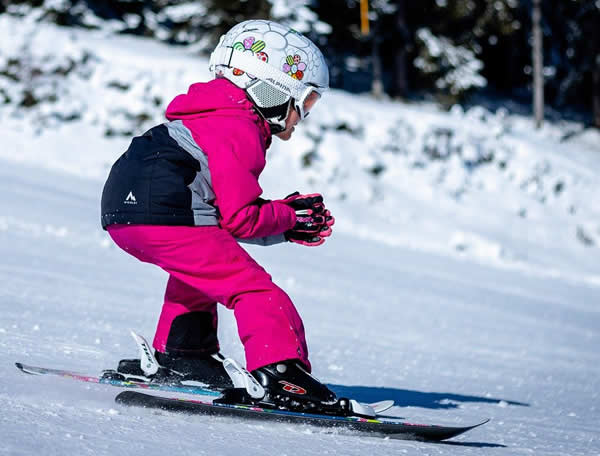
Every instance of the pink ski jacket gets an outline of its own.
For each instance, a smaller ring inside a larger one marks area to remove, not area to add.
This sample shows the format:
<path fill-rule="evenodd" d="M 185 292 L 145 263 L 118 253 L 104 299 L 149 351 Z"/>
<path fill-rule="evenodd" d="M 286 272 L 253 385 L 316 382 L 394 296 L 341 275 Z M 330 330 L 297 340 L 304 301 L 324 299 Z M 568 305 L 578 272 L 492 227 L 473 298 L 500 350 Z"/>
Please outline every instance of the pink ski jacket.
<path fill-rule="evenodd" d="M 192 84 L 186 94 L 178 95 L 168 106 L 166 115 L 170 122 L 155 127 L 133 139 L 128 149 L 113 166 L 103 190 L 102 201 L 102 224 L 105 229 L 112 224 L 125 224 L 211 226 L 218 225 L 239 239 L 252 239 L 254 243 L 268 244 L 285 241 L 283 233 L 295 226 L 296 218 L 295 211 L 284 203 L 260 199 L 262 192 L 258 179 L 265 166 L 265 154 L 271 140 L 270 127 L 254 110 L 244 91 L 225 79 L 218 79 L 205 83 Z"/>
<path fill-rule="evenodd" d="M 225 79 L 217 79 L 206 83 L 198 83 L 190 86 L 187 94 L 178 95 L 169 105 L 166 112 L 167 119 L 171 121 L 181 120 L 183 125 L 189 130 L 194 141 L 207 157 L 212 187 L 215 196 L 214 205 L 218 208 L 220 226 L 228 231 L 234 236 L 241 239 L 261 238 L 280 234 L 292 228 L 296 221 L 295 211 L 285 204 L 274 201 L 265 201 L 258 198 L 263 194 L 258 179 L 265 166 L 265 155 L 272 138 L 268 124 L 254 110 L 244 91 Z"/>

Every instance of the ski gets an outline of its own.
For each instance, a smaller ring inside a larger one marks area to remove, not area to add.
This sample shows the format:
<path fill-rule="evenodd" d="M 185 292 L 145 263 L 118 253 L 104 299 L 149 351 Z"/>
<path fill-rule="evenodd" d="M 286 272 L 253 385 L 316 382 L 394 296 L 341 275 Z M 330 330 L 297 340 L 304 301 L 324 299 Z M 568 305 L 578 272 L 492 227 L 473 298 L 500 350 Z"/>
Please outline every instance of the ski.
<path fill-rule="evenodd" d="M 19 362 L 14 363 L 18 369 L 24 373 L 34 375 L 52 375 L 84 382 L 115 386 L 125 388 L 135 388 L 149 390 L 217 397 L 221 395 L 221 392 L 205 387 L 184 384 L 178 385 L 154 383 L 147 382 L 130 379 L 123 380 L 109 376 L 100 376 L 88 375 L 72 371 L 27 365 Z M 395 405 L 393 400 L 385 400 L 366 405 L 371 407 L 378 415 Z"/>
<path fill-rule="evenodd" d="M 209 396 L 220 396 L 221 392 L 204 387 L 193 385 L 178 385 L 154 383 L 147 382 L 130 379 L 123 380 L 109 376 L 96 376 L 83 374 L 73 371 L 33 366 L 17 362 L 15 364 L 18 369 L 27 374 L 38 375 L 52 375 L 90 383 L 94 383 L 125 388 L 136 388 L 148 390 L 161 391 Z"/>
<path fill-rule="evenodd" d="M 489 419 L 475 425 L 461 427 L 443 426 L 423 424 L 415 424 L 406 422 L 356 417 L 331 416 L 270 409 L 245 405 L 215 404 L 208 402 L 187 399 L 162 397 L 134 391 L 123 391 L 116 396 L 115 401 L 120 404 L 187 414 L 234 417 L 234 418 L 280 422 L 310 425 L 327 428 L 346 429 L 369 435 L 400 439 L 434 441 L 440 441 L 452 438 L 487 423 Z"/>

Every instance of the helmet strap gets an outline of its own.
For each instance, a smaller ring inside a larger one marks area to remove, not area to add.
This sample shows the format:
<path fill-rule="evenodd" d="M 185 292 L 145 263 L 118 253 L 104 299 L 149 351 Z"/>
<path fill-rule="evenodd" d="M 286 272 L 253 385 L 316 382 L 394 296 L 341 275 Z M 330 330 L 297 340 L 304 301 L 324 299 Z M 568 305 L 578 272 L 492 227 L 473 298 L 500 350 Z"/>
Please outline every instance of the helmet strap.
<path fill-rule="evenodd" d="M 292 97 L 287 101 L 280 105 L 272 107 L 259 107 L 254 102 L 254 108 L 262 118 L 264 118 L 270 126 L 272 135 L 273 134 L 279 133 L 285 130 L 285 126 L 290 110 L 290 106 L 292 102 Z"/>

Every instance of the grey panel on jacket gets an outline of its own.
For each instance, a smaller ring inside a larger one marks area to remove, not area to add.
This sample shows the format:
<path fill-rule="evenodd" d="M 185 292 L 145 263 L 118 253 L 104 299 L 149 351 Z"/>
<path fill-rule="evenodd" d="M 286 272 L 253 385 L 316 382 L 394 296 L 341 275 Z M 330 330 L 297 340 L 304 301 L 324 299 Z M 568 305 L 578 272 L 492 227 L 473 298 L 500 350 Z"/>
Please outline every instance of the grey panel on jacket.
<path fill-rule="evenodd" d="M 240 243 L 251 244 L 263 246 L 268 246 L 277 244 L 287 242 L 283 234 L 278 234 L 280 235 L 276 235 L 259 238 L 247 239 L 243 239 L 235 238 Z"/>
<path fill-rule="evenodd" d="M 207 226 L 218 225 L 218 216 L 216 207 L 212 204 L 215 198 L 211 180 L 207 157 L 195 142 L 188 128 L 184 126 L 181 120 L 164 123 L 170 136 L 187 152 L 195 158 L 200 164 L 201 170 L 197 174 L 194 180 L 188 187 L 192 192 L 192 209 L 194 216 L 194 222 L 196 226 Z"/>
<path fill-rule="evenodd" d="M 197 173 L 196 177 L 192 183 L 188 186 L 192 192 L 192 209 L 194 216 L 194 222 L 196 226 L 218 225 L 218 213 L 216 208 L 212 204 L 215 199 L 207 157 L 193 139 L 191 133 L 181 120 L 164 123 L 170 136 L 187 152 L 191 155 L 200 163 L 201 171 Z M 248 239 L 237 239 L 238 242 L 266 246 L 286 242 L 284 234 L 260 238 Z"/>

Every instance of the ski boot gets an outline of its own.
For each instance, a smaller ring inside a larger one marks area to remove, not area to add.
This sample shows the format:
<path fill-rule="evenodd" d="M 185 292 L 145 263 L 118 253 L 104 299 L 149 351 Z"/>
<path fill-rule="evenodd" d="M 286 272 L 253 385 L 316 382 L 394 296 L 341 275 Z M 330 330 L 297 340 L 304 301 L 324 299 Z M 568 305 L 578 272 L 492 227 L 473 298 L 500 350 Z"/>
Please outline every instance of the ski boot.
<path fill-rule="evenodd" d="M 297 410 L 315 407 L 319 404 L 334 404 L 338 401 L 336 395 L 317 379 L 306 371 L 297 360 L 289 360 L 262 367 L 253 371 L 252 374 L 264 388 L 266 393 L 263 402 L 271 402 L 278 406 Z"/>
<path fill-rule="evenodd" d="M 251 397 L 244 388 L 233 388 L 222 391 L 222 397 L 213 401 L 217 403 L 251 405 L 272 409 L 287 410 L 297 412 L 332 415 L 337 416 L 360 416 L 372 418 L 376 415 L 373 410 L 355 401 L 344 398 L 339 398 L 326 386 L 305 370 L 297 360 L 287 360 L 262 367 L 251 372 L 251 374 L 264 392 L 261 398 Z"/>
<path fill-rule="evenodd" d="M 183 383 L 196 382 L 218 391 L 234 386 L 223 366 L 224 357 L 220 353 L 199 357 L 181 357 L 155 351 L 154 356 L 160 367 L 155 374 L 149 376 L 142 370 L 140 359 L 124 359 L 120 361 L 116 372 L 128 379 L 137 379 L 148 382 L 177 385 Z"/>
<path fill-rule="evenodd" d="M 112 370 L 104 371 L 103 378 L 121 380 L 182 386 L 185 381 L 189 386 L 191 382 L 200 383 L 204 386 L 217 391 L 233 387 L 233 383 L 226 371 L 223 364 L 225 358 L 219 352 L 210 354 L 206 353 L 183 354 L 179 353 L 163 353 L 156 351 L 153 355 L 151 347 L 141 335 L 131 331 L 132 336 L 139 350 L 140 358 L 121 360 L 116 371 Z"/>
<path fill-rule="evenodd" d="M 234 386 L 223 365 L 224 357 L 219 353 L 219 346 L 217 336 L 216 316 L 215 312 L 194 311 L 180 315 L 173 320 L 170 327 L 164 353 L 157 351 L 152 356 L 152 348 L 144 338 L 132 331 L 132 335 L 138 347 L 141 359 L 129 359 L 121 360 L 117 369 L 117 374 L 131 377 L 135 377 L 156 383 L 173 384 L 179 384 L 183 382 L 198 382 L 211 389 L 220 390 Z"/>

